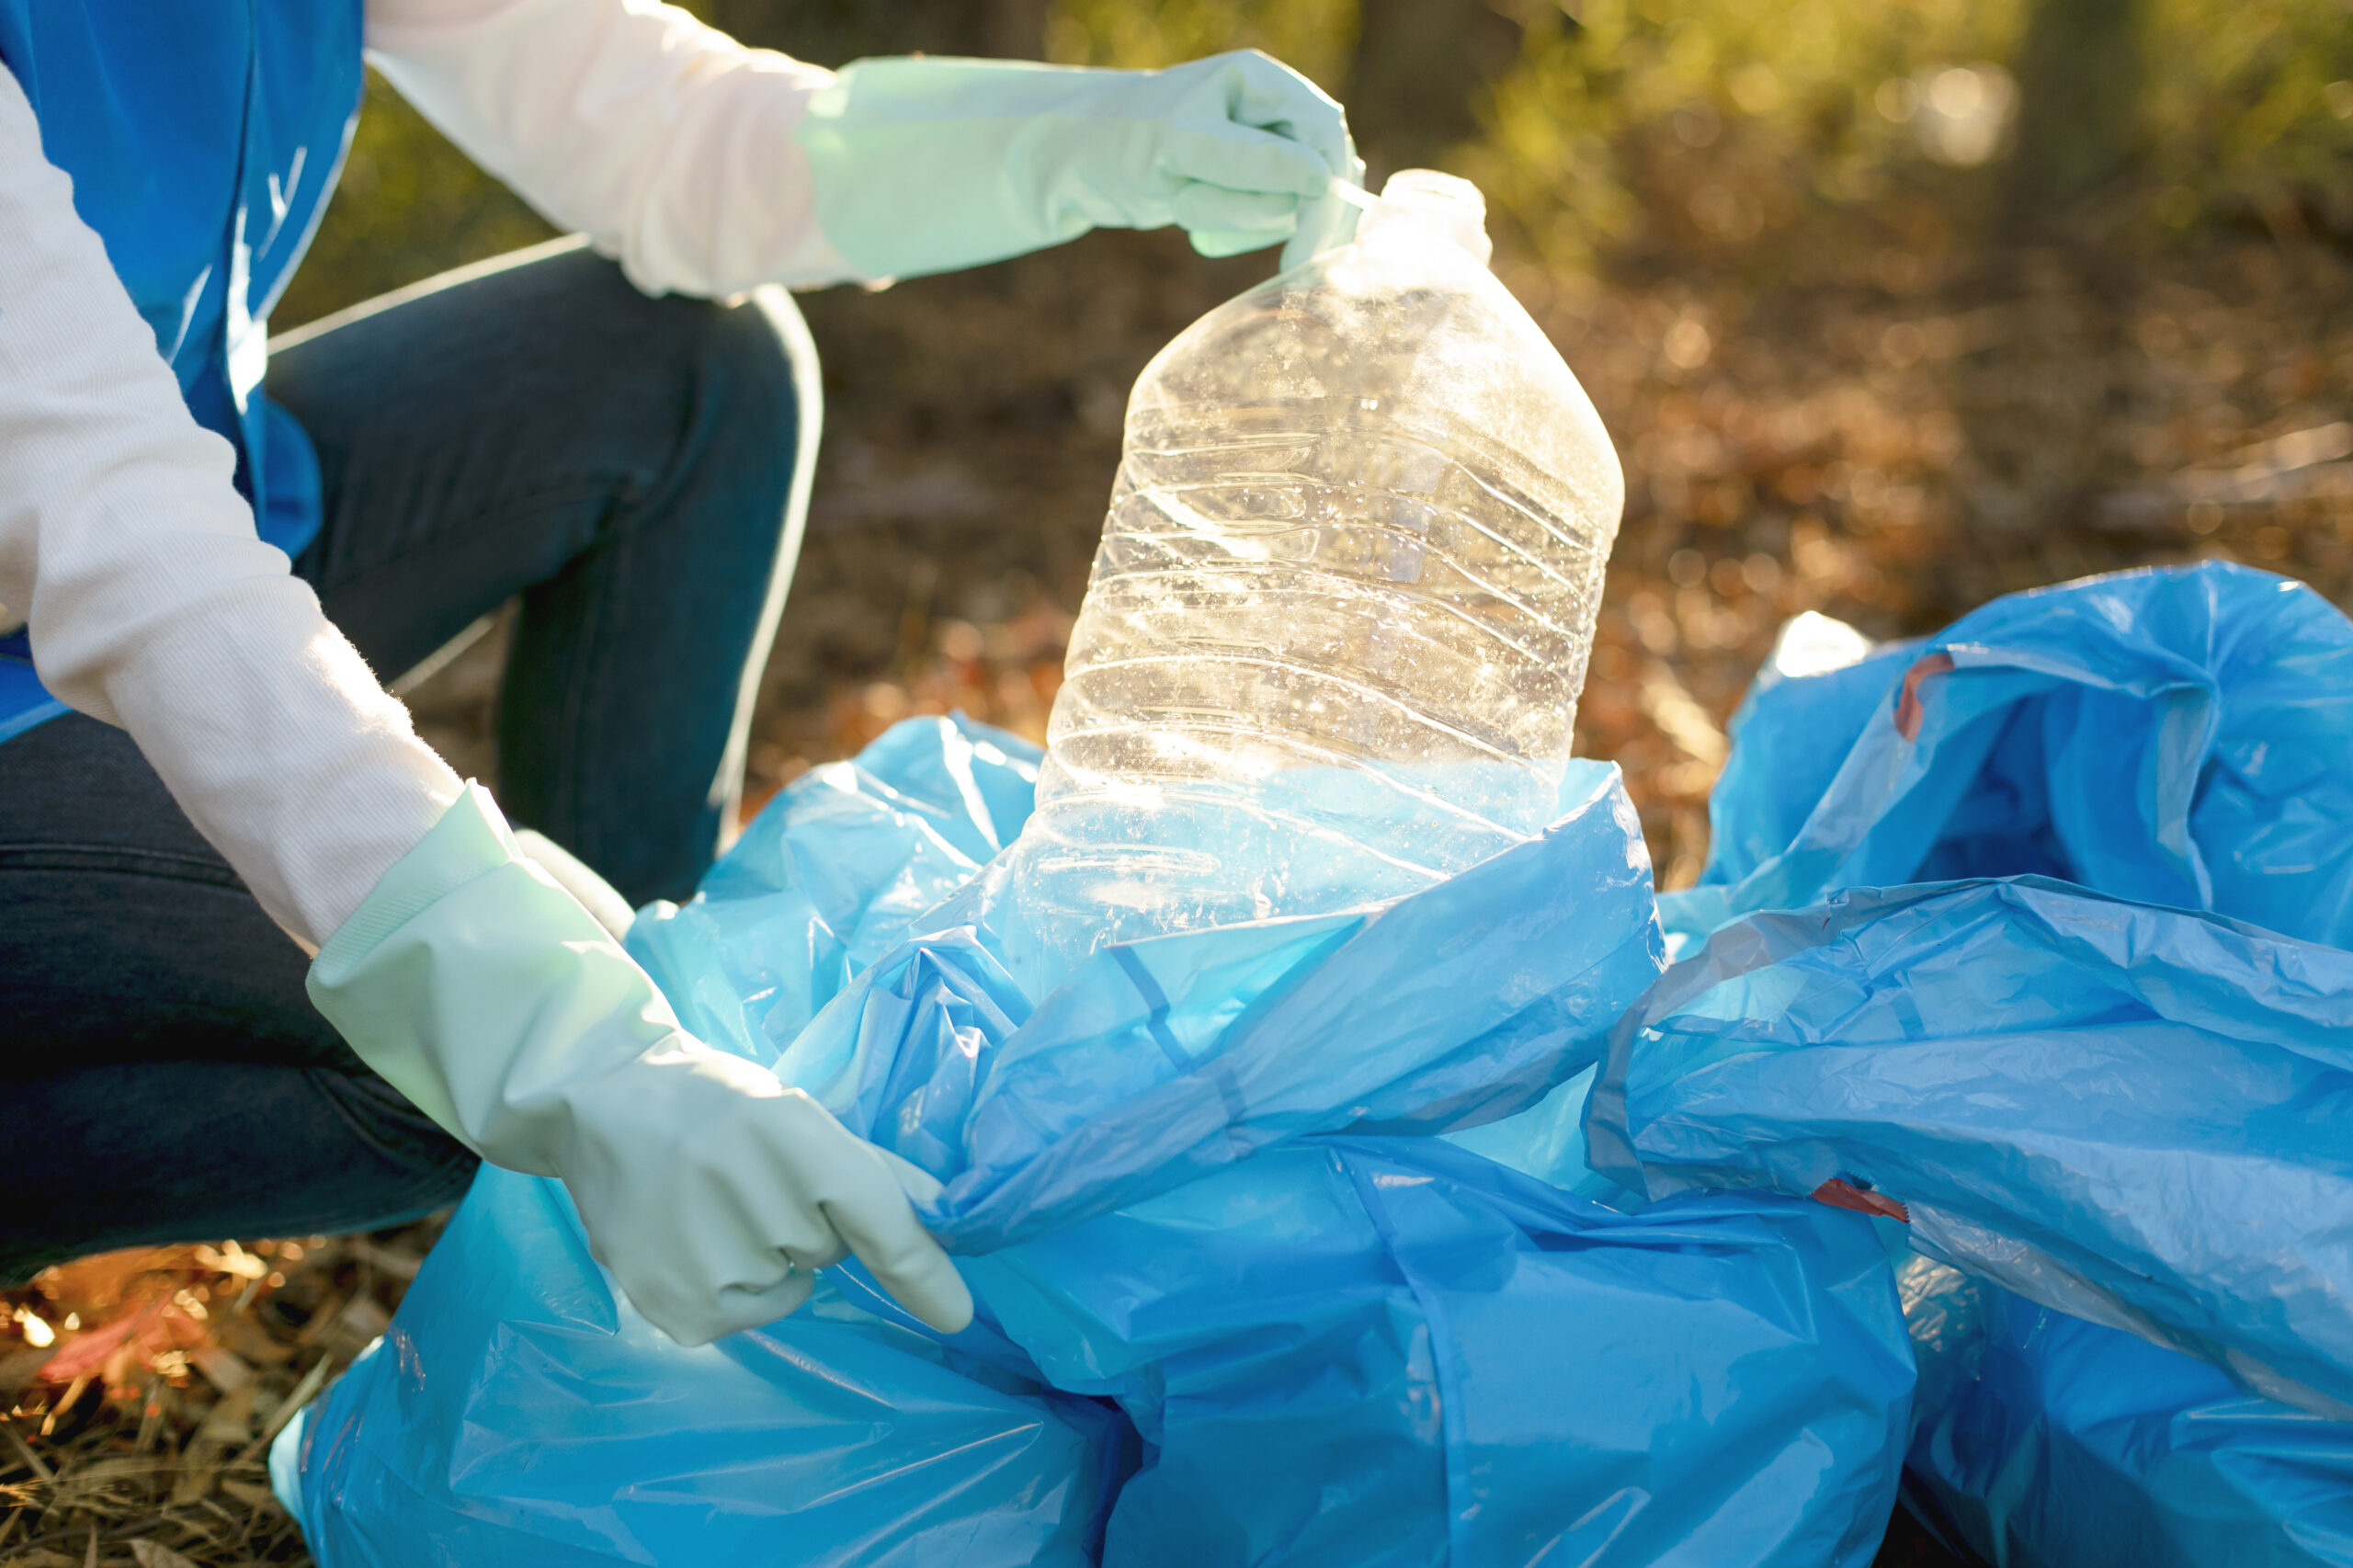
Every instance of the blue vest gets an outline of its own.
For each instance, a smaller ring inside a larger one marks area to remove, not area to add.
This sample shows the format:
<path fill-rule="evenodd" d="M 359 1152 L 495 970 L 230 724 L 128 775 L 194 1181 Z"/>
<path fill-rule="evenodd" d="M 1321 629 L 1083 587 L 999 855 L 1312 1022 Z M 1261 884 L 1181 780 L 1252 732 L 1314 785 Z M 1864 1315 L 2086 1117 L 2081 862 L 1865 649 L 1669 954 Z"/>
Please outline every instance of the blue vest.
<path fill-rule="evenodd" d="M 237 448 L 237 486 L 253 505 L 260 537 L 294 555 L 315 535 L 321 519 L 318 460 L 299 424 L 262 395 L 267 316 L 315 231 L 356 125 L 362 78 L 359 0 L 0 0 L 0 58 L 33 105 L 46 157 L 71 176 L 76 212 L 100 237 L 116 273 L 149 325 L 194 417 Z M 65 710 L 36 680 L 23 631 L 0 640 L 0 741 Z"/>

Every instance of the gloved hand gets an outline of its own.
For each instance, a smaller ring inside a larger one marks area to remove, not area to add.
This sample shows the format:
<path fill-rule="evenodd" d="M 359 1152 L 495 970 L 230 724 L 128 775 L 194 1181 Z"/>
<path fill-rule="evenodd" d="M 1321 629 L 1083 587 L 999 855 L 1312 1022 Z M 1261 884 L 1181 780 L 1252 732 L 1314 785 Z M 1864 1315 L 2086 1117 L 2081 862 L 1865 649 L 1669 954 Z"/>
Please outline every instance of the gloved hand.
<path fill-rule="evenodd" d="M 812 164 L 818 223 L 837 252 L 871 278 L 895 278 L 972 267 L 1067 241 L 1094 227 L 1153 228 L 1179 222 L 1203 255 L 1228 256 L 1288 239 L 1286 267 L 1344 238 L 1355 210 L 1331 194 L 1334 178 L 1359 186 L 1363 176 L 1340 106 L 1304 77 L 1260 52 L 1245 50 L 1154 72 L 1085 69 L 1011 62 L 923 57 L 869 59 L 851 63 L 813 100 L 795 136 Z"/>
<path fill-rule="evenodd" d="M 445 1128 L 497 1165 L 563 1179 L 587 1230 L 592 1248 L 643 1316 L 683 1344 L 696 1345 L 789 1314 L 810 1294 L 813 1272 L 854 1253 L 910 1312 L 944 1333 L 960 1331 L 972 1318 L 972 1299 L 953 1266 L 915 1218 L 894 1168 L 928 1179 L 849 1133 L 816 1102 L 757 1065 L 710 1049 L 684 1033 L 652 982 L 578 903 L 521 852 L 488 794 L 472 784 L 425 838 L 386 875 L 316 957 L 307 982 L 311 999 L 368 1063 Z"/>

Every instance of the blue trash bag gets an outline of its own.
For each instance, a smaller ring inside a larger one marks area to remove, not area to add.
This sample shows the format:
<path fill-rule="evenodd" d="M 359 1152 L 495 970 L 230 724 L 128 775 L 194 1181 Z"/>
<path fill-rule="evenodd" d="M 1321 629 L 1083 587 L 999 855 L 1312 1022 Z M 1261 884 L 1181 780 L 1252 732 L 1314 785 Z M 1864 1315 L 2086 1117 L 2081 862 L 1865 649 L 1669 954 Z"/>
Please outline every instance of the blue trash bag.
<path fill-rule="evenodd" d="M 1904 1494 L 1907 1506 L 1947 1541 L 2002 1568 L 2353 1568 L 2353 1426 L 2243 1392 L 2215 1368 L 2120 1331 L 2059 1313 L 1945 1267 L 1915 1258 L 1903 1270 L 1904 1296 L 1921 1371 Z"/>
<path fill-rule="evenodd" d="M 1108 1520 L 1104 1562 L 1164 1568 L 1222 1564 L 1868 1564 L 1893 1506 L 1912 1377 L 1884 1249 L 1860 1216 L 1766 1194 L 1695 1195 L 1623 1215 L 1432 1138 L 1320 1137 L 1292 1142 L 1119 1212 L 968 1262 L 975 1291 L 1054 1386 L 1110 1397 L 1136 1426 L 1152 1462 L 1127 1483 Z"/>
<path fill-rule="evenodd" d="M 879 959 L 779 1053 L 778 1071 L 818 1097 L 852 1130 L 941 1177 L 947 1190 L 918 1208 L 931 1232 L 953 1249 L 977 1253 L 1053 1230 L 1192 1179 L 1288 1138 L 1322 1131 L 1438 1132 L 1524 1111 L 1599 1058 L 1605 1027 L 1659 972 L 1661 949 L 1638 824 L 1613 767 L 1579 762 L 1562 789 L 1559 819 L 1545 834 L 1418 893 L 1360 910 L 1245 925 L 1143 940 L 1098 951 L 1034 1009 L 1001 962 L 993 918 L 1006 890 L 995 864 L 918 923 L 927 928 Z M 984 1059 L 972 1048 L 972 1029 L 996 1030 L 1003 1043 Z M 909 1030 L 909 1017 L 938 1020 L 927 1034 Z"/>
<path fill-rule="evenodd" d="M 2347 1562 L 2346 1464 L 2353 1410 L 2353 1161 L 2331 1129 L 2353 1110 L 2353 625 L 2302 585 L 2213 563 L 2087 580 L 1991 603 L 1933 639 L 1872 649 L 1836 623 L 1794 623 L 1733 720 L 1734 751 L 1711 802 L 1716 838 L 1700 887 L 1660 900 L 1680 962 L 1619 1026 L 1585 1128 L 1595 1166 L 1651 1194 L 1775 1187 L 1910 1221 L 1905 1294 L 1922 1364 L 1906 1501 L 1950 1540 L 2006 1564 Z"/>
<path fill-rule="evenodd" d="M 2091 578 L 1991 602 L 1928 640 L 1885 645 L 1849 664 L 1779 656 L 1768 664 L 1733 722 L 1733 752 L 1711 798 L 1711 855 L 1698 888 L 1662 899 L 1662 914 L 1677 937 L 1700 935 L 1741 913 L 1808 906 L 1840 890 L 1994 875 L 2044 874 L 2137 901 L 2220 913 L 2310 940 L 2353 947 L 2353 623 L 2304 585 L 2229 563 L 2209 563 Z"/>
<path fill-rule="evenodd" d="M 2040 878 L 1845 892 L 1815 908 L 1736 919 L 1676 967 L 1617 1025 L 1586 1124 L 1594 1166 L 1653 1198 L 1699 1187 L 1758 1187 L 1907 1217 L 1912 1247 L 2060 1310 L 2131 1331 L 2222 1366 L 2252 1391 L 2336 1415 L 2353 1411 L 2353 954 L 2211 915 L 2134 903 Z"/>
<path fill-rule="evenodd" d="M 1864 1564 L 1892 1504 L 1911 1390 L 1911 1362 L 1884 1250 L 1862 1216 L 1769 1194 L 1705 1195 L 1620 1214 L 1433 1133 L 1540 1165 L 1562 1155 L 1609 1023 L 1654 977 L 1662 959 L 1640 835 L 1613 769 L 1578 768 L 1545 835 L 1428 892 L 1355 913 L 1164 937 L 1098 954 L 1051 995 L 1032 1001 L 997 960 L 986 858 L 1019 829 L 1037 753 L 961 720 L 903 724 L 857 759 L 798 780 L 714 871 L 694 904 L 642 915 L 630 943 L 705 1039 L 774 1062 L 858 1131 L 943 1179 L 925 1218 L 957 1252 L 979 1308 L 973 1327 L 945 1341 L 905 1316 L 851 1264 L 825 1273 L 813 1310 L 694 1352 L 648 1330 L 593 1265 L 557 1184 L 485 1171 L 377 1350 L 334 1388 L 292 1449 L 306 1536 L 325 1568 L 391 1560 L 503 1564 L 775 1560 L 811 1564 L 1536 1562 Z"/>
<path fill-rule="evenodd" d="M 315 1558 L 332 1568 L 679 1563 L 1076 1565 L 1093 1563 L 1103 1517 L 1133 1460 L 1133 1433 L 1116 1413 L 1091 1400 L 1060 1394 L 986 1359 L 986 1334 L 972 1335 L 979 1356 L 867 1307 L 831 1273 L 792 1319 L 690 1351 L 668 1340 L 630 1309 L 592 1258 L 561 1185 L 486 1166 L 418 1275 L 390 1332 L 335 1384 L 300 1433 L 300 1517 Z"/>

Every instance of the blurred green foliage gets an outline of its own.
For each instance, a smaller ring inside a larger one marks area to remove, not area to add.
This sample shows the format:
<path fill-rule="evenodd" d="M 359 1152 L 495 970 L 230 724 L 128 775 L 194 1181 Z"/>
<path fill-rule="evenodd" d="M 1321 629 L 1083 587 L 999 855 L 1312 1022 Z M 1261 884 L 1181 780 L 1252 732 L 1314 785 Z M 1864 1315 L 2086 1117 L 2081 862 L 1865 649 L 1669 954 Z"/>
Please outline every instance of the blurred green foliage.
<path fill-rule="evenodd" d="M 1723 267 L 1795 274 L 1873 227 L 1909 239 L 1966 237 L 1992 215 L 2003 160 L 2063 156 L 2058 145 L 2016 147 L 2006 125 L 2039 126 L 2034 95 L 2117 103 L 2104 132 L 2130 159 L 2082 196 L 2084 225 L 2124 243 L 2154 244 L 2206 223 L 2251 223 L 2353 244 L 2353 24 L 2343 0 L 2087 0 L 2098 14 L 2025 83 L 2030 100 L 2014 116 L 2011 75 L 2035 12 L 2089 12 L 2084 0 L 703 0 L 696 8 L 745 38 L 831 62 L 890 48 L 1040 53 L 1065 62 L 1150 66 L 1235 46 L 1266 48 L 1346 99 L 1377 175 L 1405 158 L 1431 158 L 1472 177 L 1487 191 L 1511 249 L 1552 266 Z M 288 324 L 551 233 L 527 207 L 464 160 L 375 75 L 337 199 L 278 317 Z"/>
<path fill-rule="evenodd" d="M 2232 217 L 2249 210 L 2273 227 L 2315 228 L 2342 243 L 2353 242 L 2353 11 L 2339 0 L 2158 0 L 2143 116 L 2151 135 L 2149 174 L 2157 189 L 2157 216 L 2172 228 L 2186 228 L 2204 216 Z"/>
<path fill-rule="evenodd" d="M 1485 136 L 1461 153 L 1461 166 L 1514 218 L 1539 256 L 1567 262 L 1615 244 L 1738 254 L 1806 224 L 1824 209 L 1864 204 L 1884 195 L 1897 171 L 1926 172 L 1910 121 L 1918 118 L 1914 76 L 1961 62 L 2003 59 L 2010 45 L 2016 8 L 1982 0 L 1800 0 L 1792 6 L 1734 0 L 1699 12 L 1653 0 L 1593 0 L 1576 27 L 1548 17 L 1529 28 L 1520 60 L 1496 88 Z"/>
<path fill-rule="evenodd" d="M 1836 212 L 1856 210 L 1906 195 L 1971 216 L 1991 180 L 1949 171 L 2052 150 L 2012 147 L 2003 131 L 2008 77 L 2038 0 L 1587 0 L 1567 7 L 1542 0 L 1421 0 L 1464 21 L 1502 11 L 1519 28 L 1520 43 L 1507 68 L 1472 87 L 1479 132 L 1448 150 L 1443 162 L 1477 180 L 1538 256 L 1574 264 L 1619 250 L 1746 256 L 1780 234 L 1805 241 Z M 2097 190 L 2099 218 L 2142 237 L 2249 214 L 2353 240 L 2353 17 L 2341 0 L 2125 0 L 2109 7 L 2131 30 L 2139 64 L 2095 32 L 2042 90 L 2097 101 L 2102 85 L 2126 76 L 2114 134 L 2134 156 L 2113 187 Z M 1359 25 L 1355 0 L 1194 0 L 1161 6 L 1124 0 L 1064 0 L 1050 32 L 1059 58 L 1094 63 L 1157 64 L 1218 47 L 1254 44 L 1288 56 L 1348 102 L 1361 139 L 1379 144 L 1387 104 L 1353 91 L 1382 40 Z M 1939 75 L 1973 66 L 1993 135 L 1972 142 L 1933 102 Z M 2066 0 L 2039 0 L 2045 13 L 2071 9 Z"/>
<path fill-rule="evenodd" d="M 1231 49 L 1256 47 L 1288 62 L 1336 95 L 1345 90 L 1358 28 L 1358 0 L 1172 0 L 1161 5 L 1133 0 L 1063 0 L 1049 21 L 1045 39 L 1050 58 L 1064 63 L 1142 67 L 1165 65 Z"/>

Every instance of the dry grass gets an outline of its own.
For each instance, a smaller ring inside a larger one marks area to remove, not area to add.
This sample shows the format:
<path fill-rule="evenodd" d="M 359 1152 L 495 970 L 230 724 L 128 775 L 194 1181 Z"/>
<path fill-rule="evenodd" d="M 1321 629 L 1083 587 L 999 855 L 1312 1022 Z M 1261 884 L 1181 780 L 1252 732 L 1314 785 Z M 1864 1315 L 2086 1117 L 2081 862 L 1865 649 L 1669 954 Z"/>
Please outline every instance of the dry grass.
<path fill-rule="evenodd" d="M 0 1292 L 0 1397 L 9 1407 L 0 1425 L 0 1562 L 10 1568 L 180 1568 L 311 1562 L 292 1522 L 269 1493 L 267 1451 L 287 1419 L 382 1331 L 439 1227 L 430 1222 L 372 1235 L 126 1250 L 50 1269 L 23 1290 Z"/>

